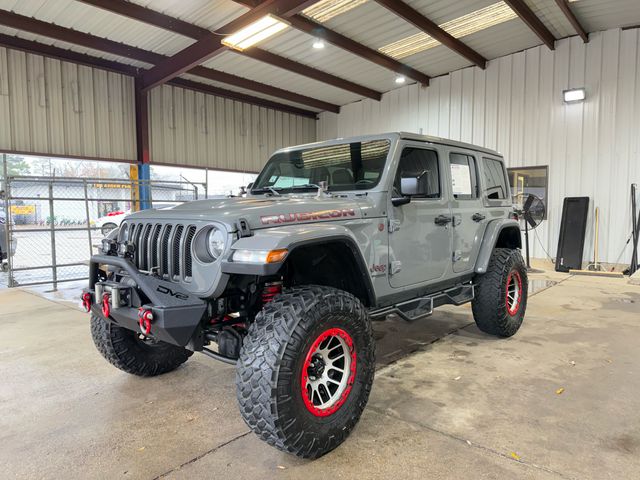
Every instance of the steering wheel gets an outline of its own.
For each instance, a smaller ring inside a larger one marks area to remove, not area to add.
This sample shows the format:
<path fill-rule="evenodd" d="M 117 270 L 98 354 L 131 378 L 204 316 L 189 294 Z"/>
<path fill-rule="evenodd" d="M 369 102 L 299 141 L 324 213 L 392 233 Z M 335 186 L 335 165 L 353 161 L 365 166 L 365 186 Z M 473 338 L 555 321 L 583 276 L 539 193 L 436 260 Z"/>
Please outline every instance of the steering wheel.
<path fill-rule="evenodd" d="M 361 179 L 357 181 L 356 180 L 355 185 L 364 185 L 373 184 L 374 182 L 373 180 L 369 179 Z"/>

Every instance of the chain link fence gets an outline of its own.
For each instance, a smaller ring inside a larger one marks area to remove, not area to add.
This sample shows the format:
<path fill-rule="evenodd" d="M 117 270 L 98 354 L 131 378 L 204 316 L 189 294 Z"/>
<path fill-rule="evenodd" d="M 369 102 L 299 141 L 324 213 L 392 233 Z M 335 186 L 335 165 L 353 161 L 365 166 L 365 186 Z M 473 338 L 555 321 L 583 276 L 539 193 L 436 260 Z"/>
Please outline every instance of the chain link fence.
<path fill-rule="evenodd" d="M 0 234 L 4 237 L 0 243 L 4 258 L 0 279 L 0 285 L 9 287 L 48 284 L 52 284 L 55 291 L 58 283 L 74 281 L 88 278 L 88 259 L 107 233 L 118 226 L 127 214 L 140 208 L 139 189 L 143 182 L 134 180 L 19 176 L 5 177 L 4 193 L 0 206 Z M 207 197 L 207 185 L 188 182 L 166 181 L 148 181 L 153 208 L 165 208 L 185 202 Z"/>

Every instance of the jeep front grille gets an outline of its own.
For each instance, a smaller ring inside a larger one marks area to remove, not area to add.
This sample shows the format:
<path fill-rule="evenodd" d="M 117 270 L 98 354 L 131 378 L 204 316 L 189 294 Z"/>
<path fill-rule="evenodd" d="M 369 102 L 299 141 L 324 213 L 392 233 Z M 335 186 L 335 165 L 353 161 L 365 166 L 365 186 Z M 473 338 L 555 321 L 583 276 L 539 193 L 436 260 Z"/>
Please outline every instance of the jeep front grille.
<path fill-rule="evenodd" d="M 144 271 L 153 271 L 164 278 L 174 281 L 190 282 L 192 277 L 192 244 L 197 230 L 196 226 L 180 224 L 176 225 L 155 223 L 139 223 L 133 222 L 128 224 L 127 237 L 120 240 L 128 240 L 136 245 L 133 261 L 137 268 Z"/>

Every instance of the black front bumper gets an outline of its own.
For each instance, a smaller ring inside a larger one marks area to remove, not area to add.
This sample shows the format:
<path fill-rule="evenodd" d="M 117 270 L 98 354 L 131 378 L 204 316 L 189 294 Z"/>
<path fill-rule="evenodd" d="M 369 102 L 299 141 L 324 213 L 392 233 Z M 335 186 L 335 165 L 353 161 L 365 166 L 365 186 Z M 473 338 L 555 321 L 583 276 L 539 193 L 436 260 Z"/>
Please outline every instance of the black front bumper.
<path fill-rule="evenodd" d="M 90 261 L 90 277 L 89 288 L 82 291 L 91 295 L 91 313 L 115 324 L 136 332 L 140 332 L 139 313 L 141 308 L 152 312 L 153 316 L 149 337 L 193 350 L 202 348 L 201 330 L 199 327 L 206 309 L 206 302 L 182 289 L 179 285 L 154 276 L 141 273 L 130 260 L 121 257 L 106 255 L 94 255 Z M 118 281 L 99 279 L 99 265 L 115 266 L 120 272 Z M 109 306 L 107 317 L 103 312 L 103 298 L 96 298 L 97 294 L 102 297 L 107 293 Z M 117 299 L 117 304 L 112 303 Z"/>

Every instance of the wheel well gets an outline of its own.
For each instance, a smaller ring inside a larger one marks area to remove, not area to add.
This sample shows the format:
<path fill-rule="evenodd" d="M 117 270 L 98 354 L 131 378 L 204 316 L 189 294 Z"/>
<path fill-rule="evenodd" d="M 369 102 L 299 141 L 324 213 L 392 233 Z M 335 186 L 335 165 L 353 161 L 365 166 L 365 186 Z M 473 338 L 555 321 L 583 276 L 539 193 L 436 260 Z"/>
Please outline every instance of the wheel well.
<path fill-rule="evenodd" d="M 520 231 L 518 227 L 512 226 L 503 229 L 500 233 L 497 240 L 495 247 L 498 248 L 507 248 L 514 249 L 522 247 Z"/>
<path fill-rule="evenodd" d="M 320 285 L 334 287 L 351 293 L 358 298 L 365 306 L 372 306 L 375 301 L 370 279 L 362 260 L 355 256 L 360 254 L 348 242 L 336 240 L 327 242 L 298 246 L 290 253 L 285 263 L 283 278 L 286 286 L 303 285 Z"/>

